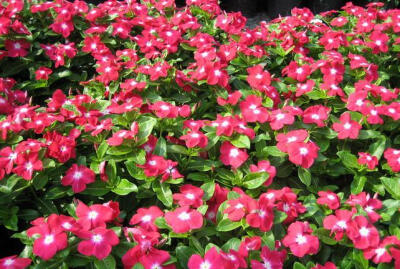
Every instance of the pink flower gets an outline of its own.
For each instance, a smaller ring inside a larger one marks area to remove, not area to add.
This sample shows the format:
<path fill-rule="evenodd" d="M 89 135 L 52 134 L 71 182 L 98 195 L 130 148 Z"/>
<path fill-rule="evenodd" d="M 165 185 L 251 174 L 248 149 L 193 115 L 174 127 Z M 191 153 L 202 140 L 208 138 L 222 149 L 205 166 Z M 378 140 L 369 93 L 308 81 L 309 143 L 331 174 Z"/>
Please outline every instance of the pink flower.
<path fill-rule="evenodd" d="M 139 167 L 144 169 L 144 172 L 147 177 L 151 177 L 158 176 L 162 174 L 166 171 L 168 165 L 167 160 L 166 160 L 161 156 L 153 155 L 149 155 L 144 165 L 136 165 Z"/>
<path fill-rule="evenodd" d="M 286 251 L 282 251 L 270 250 L 268 246 L 263 246 L 261 252 L 261 258 L 262 262 L 260 262 L 256 260 L 251 260 L 251 268 L 254 269 L 266 269 L 264 268 L 273 269 L 281 269 L 283 268 L 283 264 L 286 258 Z"/>
<path fill-rule="evenodd" d="M 294 79 L 300 82 L 303 82 L 307 80 L 307 78 L 311 73 L 311 67 L 308 65 L 299 66 L 296 61 L 291 61 L 289 65 L 284 68 L 283 67 L 282 74 Z"/>
<path fill-rule="evenodd" d="M 165 219 L 167 223 L 172 229 L 176 233 L 185 233 L 190 231 L 190 230 L 202 228 L 203 224 L 203 217 L 199 211 L 190 209 L 189 206 L 178 207 L 175 211 L 167 212 L 165 215 Z"/>
<path fill-rule="evenodd" d="M 118 237 L 113 230 L 109 230 L 102 227 L 97 227 L 90 231 L 83 231 L 76 232 L 79 238 L 86 239 L 86 240 L 80 242 L 78 246 L 78 252 L 84 255 L 89 256 L 94 256 L 98 259 L 101 260 L 105 258 L 109 255 L 111 251 L 113 246 L 118 245 L 119 241 Z"/>
<path fill-rule="evenodd" d="M 304 110 L 303 115 L 303 122 L 309 124 L 313 123 L 317 124 L 318 127 L 324 127 L 325 125 L 324 121 L 327 120 L 331 109 L 325 106 L 319 105 L 314 105 L 316 106 L 311 106 Z"/>
<path fill-rule="evenodd" d="M 246 221 L 251 227 L 260 229 L 262 232 L 266 232 L 270 230 L 271 230 L 273 224 L 274 218 L 273 205 L 269 200 L 264 197 L 266 196 L 261 196 L 258 201 L 257 206 L 257 207 L 250 212 L 251 213 L 246 216 Z"/>
<path fill-rule="evenodd" d="M 66 175 L 62 178 L 61 182 L 63 186 L 66 186 L 71 185 L 74 192 L 74 193 L 78 193 L 84 191 L 86 188 L 86 184 L 94 183 L 95 179 L 95 173 L 90 169 L 82 165 L 78 166 L 77 164 L 73 164 L 71 168 L 67 170 Z"/>
<path fill-rule="evenodd" d="M 194 186 L 190 184 L 187 184 L 180 187 L 180 193 L 177 193 L 173 194 L 173 199 L 181 206 L 192 206 L 196 208 L 197 208 L 203 204 L 203 202 L 202 198 L 204 194 L 204 192 L 201 188 Z"/>
<path fill-rule="evenodd" d="M 205 269 L 203 268 L 212 269 L 216 269 L 225 268 L 224 265 L 224 260 L 223 260 L 215 247 L 212 247 L 211 249 L 207 251 L 203 259 L 199 254 L 196 254 L 192 255 L 189 260 L 188 263 L 188 268 L 191 269 Z"/>
<path fill-rule="evenodd" d="M 7 56 L 10 57 L 25 57 L 28 53 L 28 51 L 27 51 L 31 46 L 32 45 L 28 42 L 22 39 L 18 40 L 5 40 L 4 44 L 5 48 L 7 51 Z"/>
<path fill-rule="evenodd" d="M 359 154 L 358 163 L 362 165 L 367 165 L 368 169 L 373 170 L 378 164 L 378 160 L 376 156 L 373 156 L 368 153 L 364 152 L 360 152 L 359 151 L 358 156 Z"/>
<path fill-rule="evenodd" d="M 323 223 L 323 227 L 326 229 L 331 231 L 331 234 L 336 232 L 335 236 L 335 240 L 340 241 L 343 237 L 344 234 L 347 230 L 349 226 L 351 220 L 354 213 L 350 211 L 346 210 L 340 210 L 340 209 L 335 211 L 335 215 L 330 215 L 324 218 Z"/>
<path fill-rule="evenodd" d="M 35 79 L 38 80 L 42 80 L 40 79 L 47 80 L 48 80 L 50 74 L 52 74 L 52 69 L 45 67 L 41 66 L 43 67 L 38 68 L 35 72 Z"/>
<path fill-rule="evenodd" d="M 338 131 L 338 138 L 340 139 L 344 139 L 348 138 L 355 139 L 359 136 L 359 132 L 362 127 L 358 122 L 351 120 L 351 118 L 350 113 L 345 112 L 347 113 L 343 113 L 340 117 L 340 123 L 334 123 L 332 127 L 337 133 Z"/>
<path fill-rule="evenodd" d="M 247 68 L 248 75 L 247 80 L 251 87 L 259 90 L 266 86 L 270 85 L 271 81 L 271 77 L 268 71 L 264 71 L 263 67 L 261 65 L 257 65 L 252 67 Z"/>
<path fill-rule="evenodd" d="M 269 175 L 267 179 L 264 183 L 265 186 L 268 186 L 272 184 L 272 181 L 276 174 L 276 168 L 270 164 L 270 162 L 266 160 L 261 160 L 263 161 L 259 161 L 257 165 L 251 164 L 250 167 L 249 166 L 251 172 L 267 172 Z"/>
<path fill-rule="evenodd" d="M 302 257 L 308 254 L 317 254 L 319 247 L 319 242 L 318 237 L 311 235 L 312 231 L 307 222 L 302 222 L 296 221 L 289 226 L 287 235 L 283 238 L 282 242 L 284 246 L 289 247 L 293 254 L 297 257 Z"/>
<path fill-rule="evenodd" d="M 307 169 L 311 167 L 318 155 L 318 152 L 319 148 L 314 142 L 310 141 L 306 143 L 302 142 L 297 142 L 291 143 L 287 145 L 287 149 L 289 157 L 289 160 L 293 163 Z"/>
<path fill-rule="evenodd" d="M 390 263 L 392 260 L 392 255 L 395 256 L 393 252 L 391 251 L 393 250 L 395 246 L 400 248 L 400 240 L 395 236 L 387 236 L 387 237 L 383 239 L 381 243 L 378 246 L 369 248 L 364 250 L 364 255 L 365 259 L 371 260 L 371 258 L 373 262 L 377 264 L 384 263 Z"/>
<path fill-rule="evenodd" d="M 277 144 L 277 148 L 283 152 L 287 152 L 289 143 L 300 142 L 304 142 L 308 136 L 309 135 L 307 131 L 307 130 L 300 129 L 298 130 L 289 131 L 289 132 L 285 134 L 281 133 L 276 136 Z"/>
<path fill-rule="evenodd" d="M 38 218 L 30 223 L 34 226 L 27 230 L 27 236 L 31 237 L 38 233 L 41 236 L 35 240 L 33 246 L 33 253 L 38 256 L 44 260 L 48 260 L 52 258 L 57 252 L 66 248 L 68 244 L 67 235 L 64 231 L 62 227 L 57 224 L 59 223 L 52 220 L 58 217 L 56 214 L 53 214 L 48 217 L 47 221 L 43 218 Z"/>
<path fill-rule="evenodd" d="M 394 173 L 395 172 L 399 172 L 400 170 L 400 150 L 391 148 L 387 148 L 384 152 L 384 158 L 387 160 L 388 164 Z"/>
<path fill-rule="evenodd" d="M 17 156 L 16 163 L 17 165 L 12 171 L 26 180 L 31 180 L 33 176 L 34 171 L 40 171 L 43 169 L 43 165 L 41 160 L 38 160 L 38 153 L 36 152 L 29 152 L 31 153 L 26 153 L 20 154 Z"/>
<path fill-rule="evenodd" d="M 331 191 L 319 191 L 318 194 L 320 196 L 317 200 L 317 203 L 321 205 L 325 205 L 329 207 L 327 208 L 334 210 L 340 207 L 340 199 L 337 195 L 337 194 Z"/>
<path fill-rule="evenodd" d="M 295 120 L 294 116 L 290 113 L 285 112 L 280 109 L 279 109 L 272 111 L 272 113 L 271 113 L 268 121 L 272 130 L 277 130 L 281 129 L 286 125 L 291 125 L 293 124 Z"/>
<path fill-rule="evenodd" d="M 248 156 L 248 155 L 245 150 L 241 150 L 232 145 L 230 142 L 226 141 L 225 140 L 221 146 L 220 150 L 221 156 L 220 154 L 220 159 L 224 165 L 230 165 L 235 169 L 239 167 L 247 160 Z"/>
<path fill-rule="evenodd" d="M 208 137 L 201 132 L 197 131 L 190 131 L 185 135 L 181 136 L 180 139 L 185 140 L 186 145 L 188 148 L 192 148 L 197 146 L 201 148 L 203 148 L 207 146 L 208 142 Z"/>
<path fill-rule="evenodd" d="M 143 228 L 150 231 L 157 231 L 158 229 L 154 222 L 158 217 L 162 217 L 163 216 L 163 212 L 156 206 L 152 206 L 148 208 L 140 208 L 138 209 L 136 214 L 131 217 L 129 224 L 132 225 L 138 224 Z"/>
<path fill-rule="evenodd" d="M 76 209 L 76 214 L 78 218 L 78 224 L 80 224 L 84 230 L 90 230 L 99 227 L 106 228 L 106 222 L 111 222 L 113 215 L 113 210 L 107 206 L 96 204 L 89 206 L 89 207 L 82 202 L 80 200 Z"/>
<path fill-rule="evenodd" d="M 31 262 L 31 259 L 27 258 L 22 258 L 15 256 L 17 255 L 11 255 L 13 256 L 5 257 L 0 259 L 0 269 L 23 269 L 29 266 Z"/>
<path fill-rule="evenodd" d="M 376 247 L 379 243 L 380 239 L 378 230 L 368 221 L 368 219 L 363 216 L 356 216 L 350 223 L 346 232 L 347 235 L 353 243 L 355 248 L 360 249 L 366 249 L 372 247 Z"/>
<path fill-rule="evenodd" d="M 262 98 L 255 95 L 248 95 L 244 101 L 240 102 L 240 106 L 241 112 L 243 117 L 246 122 L 256 122 L 263 123 L 267 121 L 269 116 L 268 112 L 266 108 L 262 106 Z"/>

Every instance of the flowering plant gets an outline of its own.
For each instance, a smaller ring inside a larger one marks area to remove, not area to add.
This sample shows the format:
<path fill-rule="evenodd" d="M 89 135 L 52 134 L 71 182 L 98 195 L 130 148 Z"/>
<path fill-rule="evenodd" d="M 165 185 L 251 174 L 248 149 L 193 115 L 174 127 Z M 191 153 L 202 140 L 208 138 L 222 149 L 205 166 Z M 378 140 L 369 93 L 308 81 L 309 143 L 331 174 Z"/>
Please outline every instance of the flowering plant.
<path fill-rule="evenodd" d="M 307 9 L 293 9 L 291 16 L 260 23 L 255 29 L 246 29 L 246 19 L 239 13 L 223 13 L 216 1 L 187 0 L 184 8 L 176 8 L 173 0 L 108 1 L 95 7 L 80 1 L 6 0 L 0 4 L 0 134 L 0 220 L 25 246 L 22 253 L 0 259 L 0 268 L 73 268 L 77 267 L 154 269 L 159 268 L 213 269 L 218 268 L 400 268 L 400 182 L 400 103 L 399 94 L 400 10 L 382 10 L 382 3 L 371 3 L 365 8 L 348 3 L 340 10 L 314 15 Z"/>

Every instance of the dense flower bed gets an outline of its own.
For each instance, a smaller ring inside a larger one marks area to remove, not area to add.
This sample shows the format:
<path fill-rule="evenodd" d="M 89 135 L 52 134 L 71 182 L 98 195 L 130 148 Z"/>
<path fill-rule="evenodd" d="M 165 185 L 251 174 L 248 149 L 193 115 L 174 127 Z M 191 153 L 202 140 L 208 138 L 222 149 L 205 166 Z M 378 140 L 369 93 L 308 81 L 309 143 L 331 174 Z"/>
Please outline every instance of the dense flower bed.
<path fill-rule="evenodd" d="M 0 4 L 0 134 L 0 222 L 26 245 L 21 254 L 0 259 L 0 268 L 23 268 L 30 265 L 36 268 L 177 268 L 203 269 L 226 268 L 400 268 L 400 130 L 399 69 L 400 35 L 400 10 L 383 10 L 377 2 L 363 8 L 347 3 L 343 9 L 314 16 L 308 9 L 292 9 L 292 16 L 261 23 L 256 29 L 245 29 L 246 19 L 239 13 L 224 13 L 215 1 L 187 0 L 187 6 L 177 10 L 173 0 L 156 1 L 152 0 L 118 2 L 111 0 L 97 6 L 89 6 L 83 1 L 70 2 L 59 0 L 53 2 L 9 0 Z"/>

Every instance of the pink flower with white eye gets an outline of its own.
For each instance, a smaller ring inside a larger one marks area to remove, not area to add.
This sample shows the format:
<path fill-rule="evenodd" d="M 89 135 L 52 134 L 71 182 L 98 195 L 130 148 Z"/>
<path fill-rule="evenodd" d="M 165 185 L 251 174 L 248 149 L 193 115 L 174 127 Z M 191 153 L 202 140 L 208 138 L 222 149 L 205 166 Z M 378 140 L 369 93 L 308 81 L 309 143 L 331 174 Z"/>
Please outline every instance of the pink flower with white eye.
<path fill-rule="evenodd" d="M 355 139 L 357 138 L 362 127 L 358 122 L 351 120 L 351 116 L 350 113 L 343 113 L 340 117 L 340 122 L 335 122 L 332 127 L 334 131 L 338 132 L 338 138 L 340 139 L 344 139 L 348 138 Z"/>
<path fill-rule="evenodd" d="M 303 122 L 309 124 L 313 124 L 311 123 L 317 124 L 318 127 L 322 127 L 326 126 L 324 121 L 328 119 L 331 109 L 325 106 L 321 105 L 314 105 L 316 106 L 311 106 L 304 110 L 303 115 Z"/>
<path fill-rule="evenodd" d="M 269 175 L 267 179 L 264 183 L 265 186 L 270 186 L 268 185 L 272 184 L 272 181 L 276 174 L 276 168 L 270 164 L 270 162 L 266 160 L 261 160 L 263 161 L 259 161 L 256 166 L 253 164 L 249 167 L 251 172 L 267 172 L 268 174 Z"/>
<path fill-rule="evenodd" d="M 79 237 L 87 240 L 81 241 L 78 245 L 78 252 L 86 256 L 94 256 L 98 259 L 101 260 L 105 258 L 109 255 L 111 251 L 113 246 L 117 245 L 119 243 L 119 239 L 115 232 L 110 229 L 106 229 L 102 227 L 97 227 L 90 231 L 86 231 L 82 230 L 74 233 Z"/>
<path fill-rule="evenodd" d="M 269 118 L 269 123 L 272 130 L 277 130 L 281 129 L 286 125 L 291 125 L 293 124 L 295 119 L 293 114 L 285 112 L 280 109 L 279 109 L 272 111 Z"/>
<path fill-rule="evenodd" d="M 360 249 L 366 249 L 372 247 L 376 247 L 379 243 L 380 239 L 378 230 L 370 223 L 366 217 L 362 216 L 356 216 L 349 224 L 347 231 L 346 229 L 346 234 L 353 243 L 355 248 Z"/>
<path fill-rule="evenodd" d="M 208 137 L 201 132 L 197 131 L 190 131 L 185 135 L 181 136 L 180 139 L 184 140 L 188 148 L 192 148 L 197 146 L 201 148 L 203 148 L 207 146 L 208 142 Z"/>
<path fill-rule="evenodd" d="M 242 150 L 233 146 L 230 142 L 226 141 L 225 140 L 221 146 L 220 150 L 221 156 L 220 154 L 220 159 L 224 165 L 230 165 L 235 169 L 239 167 L 248 159 L 248 155 L 245 150 Z"/>
<path fill-rule="evenodd" d="M 215 247 L 214 247 L 209 250 L 206 253 L 203 259 L 200 255 L 196 254 L 195 254 L 191 256 L 188 262 L 188 268 L 191 269 L 215 269 L 226 268 L 224 265 L 224 261 L 220 255 Z"/>
<path fill-rule="evenodd" d="M 296 221 L 289 226 L 287 235 L 283 238 L 282 242 L 284 246 L 289 247 L 293 254 L 297 257 L 302 257 L 308 254 L 317 254 L 319 247 L 319 242 L 318 237 L 312 235 L 312 230 L 307 222 L 302 222 Z"/>
<path fill-rule="evenodd" d="M 256 122 L 263 123 L 267 121 L 269 117 L 269 114 L 266 108 L 262 106 L 262 98 L 255 95 L 250 95 L 246 97 L 246 99 L 239 104 L 240 108 L 243 118 L 246 122 Z"/>
<path fill-rule="evenodd" d="M 11 256 L 5 257 L 0 259 L 0 269 L 22 269 L 26 268 L 30 265 L 31 261 L 31 259 L 27 258 L 21 258 L 16 256 L 18 255 L 13 255 Z"/>
<path fill-rule="evenodd" d="M 329 207 L 327 208 L 334 210 L 340 207 L 340 199 L 337 195 L 337 194 L 331 191 L 320 191 L 318 192 L 319 198 L 317 199 L 317 203 L 321 205 L 325 205 Z"/>
<path fill-rule="evenodd" d="M 362 165 L 366 165 L 368 168 L 368 169 L 372 170 L 378 165 L 378 161 L 377 157 L 369 154 L 369 153 L 364 152 L 360 152 L 359 151 L 358 156 L 359 154 L 358 163 Z"/>
<path fill-rule="evenodd" d="M 99 227 L 105 228 L 107 222 L 113 221 L 113 210 L 107 206 L 96 204 L 89 206 L 85 205 L 83 202 L 79 201 L 76 210 L 76 214 L 78 218 L 77 223 L 81 226 L 83 230 L 90 230 Z"/>
<path fill-rule="evenodd" d="M 94 182 L 95 180 L 95 173 L 90 169 L 82 165 L 78 166 L 77 164 L 73 164 L 71 168 L 67 171 L 65 175 L 62 179 L 61 182 L 63 186 L 67 186 L 71 185 L 74 192 L 74 193 L 78 193 L 83 191 L 86 189 L 86 185 Z"/>
<path fill-rule="evenodd" d="M 52 69 L 45 67 L 41 66 L 43 67 L 38 68 L 35 72 L 35 79 L 38 80 L 42 80 L 40 79 L 47 80 L 48 80 L 49 76 L 53 72 Z"/>
<path fill-rule="evenodd" d="M 170 226 L 175 233 L 185 233 L 195 229 L 200 229 L 203 225 L 203 217 L 201 213 L 196 210 L 190 209 L 188 205 L 183 207 L 180 207 L 172 211 L 166 213 L 165 216 L 166 223 Z"/>
<path fill-rule="evenodd" d="M 187 184 L 180 187 L 180 193 L 177 193 L 173 194 L 173 199 L 181 206 L 192 206 L 196 208 L 200 207 L 203 203 L 202 196 L 203 198 L 204 193 L 203 189 L 197 187 L 190 184 Z"/>
<path fill-rule="evenodd" d="M 138 224 L 145 229 L 151 231 L 156 231 L 159 229 L 158 228 L 155 224 L 155 220 L 159 217 L 163 217 L 163 212 L 156 206 L 152 206 L 148 208 L 139 208 L 136 213 L 136 214 L 132 216 L 129 223 L 130 225 L 134 225 Z"/>

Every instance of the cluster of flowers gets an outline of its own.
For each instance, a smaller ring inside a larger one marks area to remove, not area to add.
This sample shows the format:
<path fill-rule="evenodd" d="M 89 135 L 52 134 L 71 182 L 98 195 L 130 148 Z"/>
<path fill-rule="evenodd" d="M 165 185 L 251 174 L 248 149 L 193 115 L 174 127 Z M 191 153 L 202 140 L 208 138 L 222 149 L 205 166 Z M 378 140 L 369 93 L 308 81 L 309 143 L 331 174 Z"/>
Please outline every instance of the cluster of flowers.
<path fill-rule="evenodd" d="M 372 263 L 400 268 L 400 234 L 398 225 L 400 190 L 397 177 L 400 170 L 400 109 L 398 75 L 398 53 L 400 49 L 400 10 L 382 10 L 382 3 L 373 3 L 364 8 L 348 3 L 339 11 L 331 11 L 315 16 L 307 9 L 293 9 L 291 16 L 264 22 L 254 29 L 245 29 L 246 19 L 239 13 L 224 13 L 214 0 L 187 0 L 185 7 L 177 9 L 173 0 L 108 1 L 95 7 L 79 0 L 32 1 L 10 0 L 0 4 L 0 68 L 7 75 L 0 79 L 0 127 L 2 147 L 0 151 L 0 208 L 5 212 L 14 207 L 23 209 L 28 203 L 20 203 L 25 194 L 35 217 L 29 216 L 32 227 L 17 235 L 26 246 L 20 257 L 14 255 L 0 260 L 0 268 L 25 268 L 31 264 L 45 267 L 94 265 L 100 268 L 187 268 L 191 269 L 234 268 L 350 268 L 354 259 L 363 268 L 372 268 Z M 0 221 L 10 227 L 9 219 L 18 215 L 0 213 Z M 307 255 L 312 255 L 305 266 L 299 263 Z M 38 89 L 48 89 L 41 96 Z M 130 218 L 129 227 L 122 221 Z"/>

